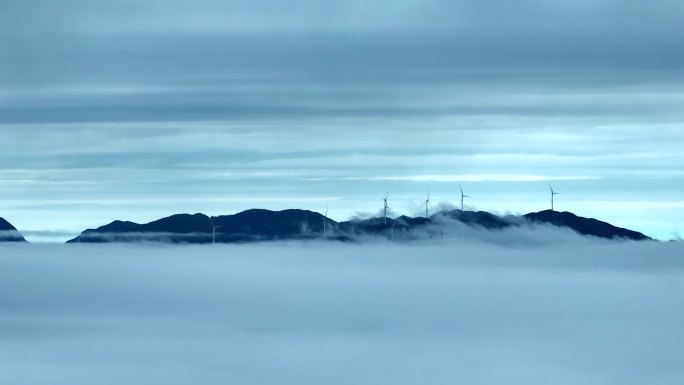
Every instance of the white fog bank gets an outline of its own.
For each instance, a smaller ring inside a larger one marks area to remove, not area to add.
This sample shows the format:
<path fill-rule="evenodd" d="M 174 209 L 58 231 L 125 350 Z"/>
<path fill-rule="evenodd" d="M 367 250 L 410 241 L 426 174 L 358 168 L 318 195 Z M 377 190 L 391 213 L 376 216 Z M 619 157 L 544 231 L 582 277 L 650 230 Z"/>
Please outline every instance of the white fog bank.
<path fill-rule="evenodd" d="M 555 385 L 574 384 L 684 384 L 684 332 L 684 243 L 579 241 L 554 244 L 509 246 L 473 243 L 364 244 L 360 245 L 302 243 L 229 246 L 90 245 L 0 245 L 0 384 L 26 385 L 215 384 L 290 384 L 294 385 L 381 384 Z"/>

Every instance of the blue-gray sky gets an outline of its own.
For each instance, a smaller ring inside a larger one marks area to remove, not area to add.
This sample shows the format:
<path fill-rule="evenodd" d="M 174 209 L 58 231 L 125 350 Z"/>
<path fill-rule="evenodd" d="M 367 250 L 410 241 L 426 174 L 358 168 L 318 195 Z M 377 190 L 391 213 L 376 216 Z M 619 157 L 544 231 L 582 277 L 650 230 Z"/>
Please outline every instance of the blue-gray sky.
<path fill-rule="evenodd" d="M 0 2 L 0 214 L 36 240 L 63 239 L 79 231 L 118 219 L 147 221 L 178 212 L 232 213 L 251 207 L 326 210 L 337 220 L 379 212 L 386 191 L 395 214 L 416 214 L 429 189 L 435 202 L 457 203 L 459 183 L 473 197 L 468 208 L 519 214 L 548 208 L 548 181 L 560 192 L 556 208 L 602 219 L 667 240 L 684 230 L 684 90 L 684 5 L 676 1 L 376 1 L 290 1 L 30 0 Z"/>

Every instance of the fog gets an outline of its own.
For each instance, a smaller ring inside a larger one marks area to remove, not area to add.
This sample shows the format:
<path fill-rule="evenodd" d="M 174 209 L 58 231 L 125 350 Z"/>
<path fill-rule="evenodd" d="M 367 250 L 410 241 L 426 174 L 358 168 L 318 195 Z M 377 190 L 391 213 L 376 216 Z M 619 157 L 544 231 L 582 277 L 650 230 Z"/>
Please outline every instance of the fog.
<path fill-rule="evenodd" d="M 361 244 L 321 243 L 268 243 L 252 245 L 188 246 L 132 245 L 0 245 L 0 383 L 11 384 L 365 384 L 681 384 L 684 380 L 681 348 L 682 342 L 684 270 L 682 242 L 609 242 L 567 237 L 551 242 L 515 245 L 435 239 L 408 243 L 373 242 Z"/>

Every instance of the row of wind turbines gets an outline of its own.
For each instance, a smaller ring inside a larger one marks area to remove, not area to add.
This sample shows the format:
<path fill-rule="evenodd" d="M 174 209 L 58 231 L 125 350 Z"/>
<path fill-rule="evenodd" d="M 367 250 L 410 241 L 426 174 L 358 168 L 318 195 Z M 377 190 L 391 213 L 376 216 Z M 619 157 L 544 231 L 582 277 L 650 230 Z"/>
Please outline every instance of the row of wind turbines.
<path fill-rule="evenodd" d="M 384 224 L 387 225 L 387 218 L 388 210 L 391 210 L 388 204 L 389 194 L 388 193 L 382 198 L 383 202 L 383 210 Z M 216 244 L 216 230 L 221 228 L 224 226 L 217 226 L 210 216 L 209 218 L 212 228 L 212 243 Z M 428 191 L 427 199 L 424 201 L 425 207 L 425 218 L 429 219 L 429 210 L 432 206 L 430 199 L 430 192 Z M 459 186 L 460 194 L 460 208 L 462 212 L 464 209 L 464 198 L 473 198 L 465 194 L 460 184 Z M 323 238 L 325 238 L 327 234 L 328 208 L 327 206 L 323 220 Z M 549 183 L 549 187 L 551 196 L 551 210 L 554 211 L 554 197 L 558 194 Z M 443 237 L 446 233 L 442 232 L 441 227 L 440 229 L 441 234 Z M 397 222 L 394 222 L 392 228 L 394 231 L 394 226 Z"/>
<path fill-rule="evenodd" d="M 384 224 L 387 225 L 387 218 L 388 210 L 392 210 L 391 209 L 388 204 L 389 194 L 387 193 L 383 198 L 382 196 L 383 204 L 383 214 Z M 461 185 L 459 185 L 460 195 L 460 210 L 464 212 L 464 198 L 473 198 L 470 196 L 465 194 L 463 190 Z M 428 193 L 426 200 L 424 201 L 425 207 L 425 218 L 428 219 L 429 217 L 429 210 L 432 206 L 430 199 L 430 190 Z M 554 211 L 554 200 L 555 196 L 561 194 L 554 190 L 550 183 L 548 185 L 550 191 L 551 199 L 551 210 Z M 325 237 L 326 233 L 326 229 L 328 217 L 328 208 L 327 206 L 323 220 L 323 236 Z"/>
<path fill-rule="evenodd" d="M 473 198 L 470 196 L 465 194 L 462 188 L 459 184 L 460 196 L 460 210 L 464 212 L 464 198 Z M 425 207 L 425 218 L 428 219 L 429 217 L 429 210 L 432 206 L 430 199 L 430 193 L 428 190 L 428 194 L 426 200 L 424 201 Z M 387 224 L 387 215 L 388 209 L 391 210 L 388 205 L 388 194 L 387 194 L 382 198 L 384 202 L 384 223 Z M 556 195 L 560 195 L 560 193 L 556 192 L 550 184 L 549 185 L 550 192 L 551 198 L 551 210 L 554 211 L 554 198 Z M 327 209 L 326 211 L 326 218 L 327 216 Z"/>
<path fill-rule="evenodd" d="M 460 207 L 461 211 L 464 211 L 464 199 L 467 198 L 472 198 L 471 196 L 464 194 L 463 190 L 461 185 L 459 185 L 460 195 L 461 193 L 460 203 Z M 430 201 L 430 191 L 428 191 L 428 194 L 426 199 L 424 203 L 425 205 L 425 213 L 426 211 L 425 218 L 428 219 L 429 217 L 429 208 L 433 206 L 432 205 Z M 385 217 L 385 223 L 386 225 L 387 213 L 387 208 L 388 210 L 387 201 L 388 195 L 387 193 L 384 199 L 385 207 L 384 215 Z"/>

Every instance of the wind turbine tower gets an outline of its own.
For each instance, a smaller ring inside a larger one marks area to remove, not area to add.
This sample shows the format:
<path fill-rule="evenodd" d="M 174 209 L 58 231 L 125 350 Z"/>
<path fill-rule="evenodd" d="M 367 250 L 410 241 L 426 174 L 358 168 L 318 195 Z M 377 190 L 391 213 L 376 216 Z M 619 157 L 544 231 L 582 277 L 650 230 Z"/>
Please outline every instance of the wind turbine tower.
<path fill-rule="evenodd" d="M 461 201 L 460 199 L 461 207 L 461 211 L 465 210 L 464 209 L 464 198 L 472 198 L 471 196 L 465 195 L 463 191 L 461 186 L 459 185 L 460 190 L 461 194 Z"/>
<path fill-rule="evenodd" d="M 209 217 L 209 220 L 212 226 L 212 244 L 215 244 L 216 236 L 216 230 L 223 227 L 224 226 L 216 226 L 213 221 L 211 217 Z"/>
<path fill-rule="evenodd" d="M 387 213 L 389 208 L 388 205 L 388 194 L 385 194 L 387 195 L 383 198 L 382 198 L 384 202 L 384 224 L 387 225 Z"/>
<path fill-rule="evenodd" d="M 554 211 L 554 199 L 555 195 L 560 195 L 560 193 L 555 192 L 550 184 L 549 185 L 551 196 L 551 210 Z"/>
<path fill-rule="evenodd" d="M 326 231 L 328 216 L 328 206 L 326 206 L 326 209 L 324 217 L 322 220 L 323 222 L 323 237 L 325 240 L 326 236 Z"/>
<path fill-rule="evenodd" d="M 429 219 L 429 207 L 431 207 L 430 198 L 430 193 L 428 190 L 427 200 L 426 198 L 425 204 L 425 208 L 426 212 L 425 217 L 427 219 Z"/>

